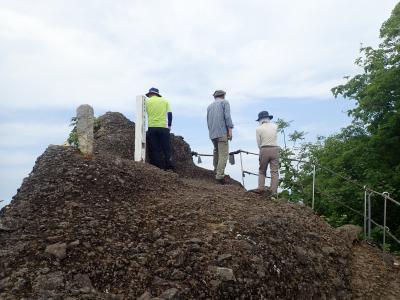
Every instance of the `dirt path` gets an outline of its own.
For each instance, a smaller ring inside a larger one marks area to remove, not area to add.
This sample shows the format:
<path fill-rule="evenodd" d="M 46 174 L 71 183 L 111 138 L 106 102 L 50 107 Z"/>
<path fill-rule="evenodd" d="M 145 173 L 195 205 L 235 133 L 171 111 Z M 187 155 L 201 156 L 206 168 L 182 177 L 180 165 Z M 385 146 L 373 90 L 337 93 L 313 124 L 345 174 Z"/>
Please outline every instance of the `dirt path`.
<path fill-rule="evenodd" d="M 351 286 L 353 293 L 353 299 L 368 299 L 391 300 L 400 299 L 400 267 L 394 265 L 391 257 L 382 253 L 379 249 L 373 247 L 364 242 L 353 246 L 352 269 L 352 275 Z"/>

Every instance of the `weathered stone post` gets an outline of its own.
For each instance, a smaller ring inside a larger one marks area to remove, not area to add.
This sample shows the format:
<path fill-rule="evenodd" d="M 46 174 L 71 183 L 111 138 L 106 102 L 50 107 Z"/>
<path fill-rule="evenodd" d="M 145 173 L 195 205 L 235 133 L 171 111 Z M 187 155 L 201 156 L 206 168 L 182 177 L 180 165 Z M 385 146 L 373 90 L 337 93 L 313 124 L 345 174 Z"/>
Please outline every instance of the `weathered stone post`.
<path fill-rule="evenodd" d="M 77 134 L 78 138 L 79 148 L 82 154 L 87 155 L 87 156 L 92 155 L 93 151 L 94 135 L 94 109 L 89 105 L 85 104 L 81 105 L 77 108 Z"/>

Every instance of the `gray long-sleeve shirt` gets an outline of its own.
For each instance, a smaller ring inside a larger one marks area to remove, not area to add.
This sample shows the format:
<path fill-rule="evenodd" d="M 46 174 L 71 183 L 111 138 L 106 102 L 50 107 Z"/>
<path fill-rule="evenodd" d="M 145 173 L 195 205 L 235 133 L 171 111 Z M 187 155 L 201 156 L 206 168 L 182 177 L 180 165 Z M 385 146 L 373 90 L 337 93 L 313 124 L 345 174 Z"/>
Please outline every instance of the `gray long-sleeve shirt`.
<path fill-rule="evenodd" d="M 210 139 L 220 138 L 227 134 L 227 128 L 233 128 L 234 126 L 231 119 L 230 110 L 230 106 L 228 101 L 223 99 L 217 99 L 207 107 L 207 122 L 209 131 L 209 135 Z"/>

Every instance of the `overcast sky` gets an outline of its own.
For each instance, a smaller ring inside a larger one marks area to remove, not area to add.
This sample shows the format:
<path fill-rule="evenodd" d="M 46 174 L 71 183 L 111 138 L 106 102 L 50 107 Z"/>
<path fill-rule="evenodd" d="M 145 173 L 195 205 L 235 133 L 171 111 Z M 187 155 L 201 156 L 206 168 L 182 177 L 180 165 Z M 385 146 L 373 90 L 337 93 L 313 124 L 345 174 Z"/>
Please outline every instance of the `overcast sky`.
<path fill-rule="evenodd" d="M 225 89 L 232 108 L 232 117 L 236 126 L 231 151 L 238 147 L 255 151 L 254 132 L 256 114 L 261 110 L 270 110 L 275 116 L 293 121 L 293 129 L 306 130 L 311 141 L 315 136 L 332 134 L 350 122 L 345 112 L 351 105 L 349 101 L 333 99 L 330 89 L 343 81 L 343 76 L 358 73 L 353 63 L 359 52 L 360 44 L 376 46 L 379 42 L 378 34 L 380 26 L 389 16 L 397 1 L 385 0 L 278 0 L 204 0 L 200 1 L 178 0 L 113 1 L 109 0 L 55 0 L 39 1 L 0 0 L 0 198 L 9 201 L 33 166 L 35 160 L 50 143 L 63 144 L 70 129 L 67 125 L 79 104 L 88 103 L 94 107 L 96 115 L 109 111 L 119 111 L 134 120 L 135 97 L 155 85 L 170 102 L 175 116 L 173 132 L 184 136 L 194 150 L 212 152 L 204 120 L 206 106 L 212 101 L 211 94 L 216 89 Z M 256 171 L 256 160 L 248 160 L 248 168 Z M 229 171 L 237 177 L 237 167 L 229 167 Z"/>

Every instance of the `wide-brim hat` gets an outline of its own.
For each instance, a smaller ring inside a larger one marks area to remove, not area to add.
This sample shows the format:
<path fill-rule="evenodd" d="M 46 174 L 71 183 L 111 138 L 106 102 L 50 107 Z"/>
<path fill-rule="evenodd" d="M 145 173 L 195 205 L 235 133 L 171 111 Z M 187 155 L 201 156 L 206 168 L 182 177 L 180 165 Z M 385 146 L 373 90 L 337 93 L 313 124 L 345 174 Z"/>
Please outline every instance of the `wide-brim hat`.
<path fill-rule="evenodd" d="M 266 111 L 261 111 L 258 115 L 258 119 L 255 121 L 259 121 L 263 119 L 269 118 L 270 120 L 273 119 L 273 115 L 268 115 L 270 114 Z"/>
<path fill-rule="evenodd" d="M 146 94 L 147 98 L 150 94 L 155 94 L 161 97 L 161 95 L 159 93 L 159 89 L 153 87 L 151 88 L 150 88 L 148 93 Z"/>
<path fill-rule="evenodd" d="M 213 94 L 214 97 L 217 97 L 226 95 L 226 92 L 222 90 L 216 90 Z"/>

